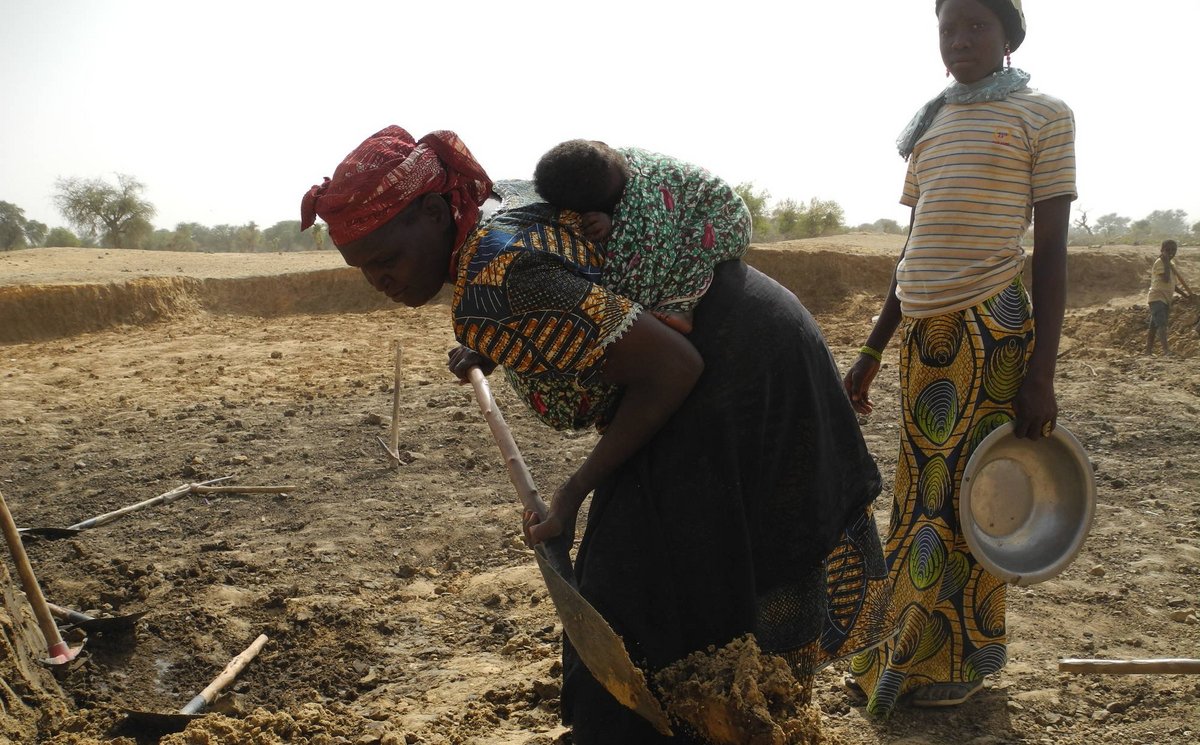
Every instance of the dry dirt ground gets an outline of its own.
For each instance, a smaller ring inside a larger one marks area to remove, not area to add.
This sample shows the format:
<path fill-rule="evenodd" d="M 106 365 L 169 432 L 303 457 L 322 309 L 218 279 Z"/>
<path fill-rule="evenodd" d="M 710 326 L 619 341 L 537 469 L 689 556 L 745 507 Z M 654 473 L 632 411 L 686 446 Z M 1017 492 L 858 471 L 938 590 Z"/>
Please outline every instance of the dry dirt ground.
<path fill-rule="evenodd" d="M 60 540 L 30 539 L 26 550 L 49 600 L 100 615 L 149 610 L 134 635 L 89 638 L 84 656 L 53 680 L 11 658 L 2 668 L 0 739 L 32 743 L 155 742 L 117 727 L 124 708 L 172 712 L 184 704 L 261 632 L 271 640 L 232 687 L 235 718 L 206 717 L 164 743 L 564 743 L 557 717 L 560 627 L 529 551 L 519 542 L 519 504 L 470 391 L 450 379 L 443 362 L 453 342 L 444 303 L 414 310 L 385 307 L 335 254 L 211 255 L 43 249 L 0 254 L 0 489 L 21 526 L 64 526 L 159 494 L 181 484 L 225 476 L 242 485 L 294 484 L 286 494 L 191 496 Z M 1192 743 L 1200 730 L 1200 676 L 1080 676 L 1057 673 L 1059 657 L 1200 657 L 1200 377 L 1194 307 L 1176 306 L 1173 321 L 1174 358 L 1144 356 L 1144 284 L 1154 249 L 1127 247 L 1071 252 L 1072 292 L 1057 383 L 1063 421 L 1091 452 L 1100 500 L 1093 533 L 1075 564 L 1055 580 L 1010 592 L 1010 664 L 978 697 L 955 711 L 900 710 L 888 721 L 870 719 L 841 689 L 838 669 L 822 672 L 815 691 L 828 730 L 852 745 L 875 743 Z M 815 311 L 840 365 L 848 365 L 881 300 L 898 246 L 894 238 L 849 238 L 755 248 L 750 260 L 788 285 Z M 539 486 L 547 494 L 590 449 L 593 434 L 557 435 L 532 420 L 499 378 L 492 387 Z M 887 479 L 891 477 L 898 436 L 894 346 L 875 388 L 876 413 L 862 426 Z M 399 423 L 402 466 L 391 466 L 377 441 L 391 426 L 393 345 L 404 347 Z M 1180 266 L 1200 284 L 1200 256 L 1185 247 Z M 877 522 L 886 527 L 890 488 L 877 500 Z M 6 622 L 12 657 L 12 623 L 29 614 L 17 603 Z"/>

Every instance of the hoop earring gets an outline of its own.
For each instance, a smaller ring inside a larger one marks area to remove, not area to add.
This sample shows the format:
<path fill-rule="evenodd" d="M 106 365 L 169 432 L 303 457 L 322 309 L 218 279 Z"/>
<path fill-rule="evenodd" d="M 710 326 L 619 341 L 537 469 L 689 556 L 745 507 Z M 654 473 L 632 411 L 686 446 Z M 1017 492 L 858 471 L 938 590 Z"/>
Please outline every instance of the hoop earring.
<path fill-rule="evenodd" d="M 1005 50 L 1005 68 L 1011 68 L 1011 51 L 1010 44 L 1006 41 Z"/>

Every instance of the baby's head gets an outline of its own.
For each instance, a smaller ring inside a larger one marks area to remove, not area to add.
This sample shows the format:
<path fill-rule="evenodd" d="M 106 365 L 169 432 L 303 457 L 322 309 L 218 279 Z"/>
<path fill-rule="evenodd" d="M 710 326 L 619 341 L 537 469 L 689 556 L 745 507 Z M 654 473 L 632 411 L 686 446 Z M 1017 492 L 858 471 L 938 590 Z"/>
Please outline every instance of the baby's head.
<path fill-rule="evenodd" d="M 581 212 L 597 211 L 611 213 L 621 196 L 629 175 L 629 168 L 623 155 L 601 141 L 576 139 L 560 143 L 547 152 L 539 161 L 534 171 L 534 185 L 540 196 L 556 206 Z"/>

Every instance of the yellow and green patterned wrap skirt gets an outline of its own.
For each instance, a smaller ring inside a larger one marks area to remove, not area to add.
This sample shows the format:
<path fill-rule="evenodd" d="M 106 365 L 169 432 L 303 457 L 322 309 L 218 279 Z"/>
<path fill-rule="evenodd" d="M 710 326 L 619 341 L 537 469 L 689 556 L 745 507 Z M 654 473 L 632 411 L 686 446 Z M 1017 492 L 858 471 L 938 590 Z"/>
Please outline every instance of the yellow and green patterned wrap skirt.
<path fill-rule="evenodd" d="M 1034 332 L 1029 299 L 1019 277 L 1002 291 L 974 307 L 933 317 L 905 319 L 900 361 L 902 417 L 900 452 L 895 477 L 894 498 L 885 552 L 898 630 L 890 642 L 852 659 L 851 671 L 869 698 L 868 712 L 887 715 L 901 696 L 926 684 L 970 682 L 1000 670 L 1006 662 L 1005 585 L 975 561 L 959 529 L 957 508 L 961 475 L 975 447 L 990 431 L 1013 418 L 1013 406 L 1033 348 Z"/>

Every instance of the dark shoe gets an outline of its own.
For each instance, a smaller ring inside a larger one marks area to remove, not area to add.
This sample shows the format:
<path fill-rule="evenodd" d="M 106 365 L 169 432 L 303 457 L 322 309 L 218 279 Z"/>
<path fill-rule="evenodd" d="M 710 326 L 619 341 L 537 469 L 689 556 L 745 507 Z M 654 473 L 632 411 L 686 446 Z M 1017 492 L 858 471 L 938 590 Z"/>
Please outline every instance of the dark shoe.
<path fill-rule="evenodd" d="M 956 706 L 966 701 L 983 688 L 983 679 L 960 683 L 942 683 L 925 685 L 913 691 L 908 700 L 909 704 L 918 708 L 931 708 Z"/>

